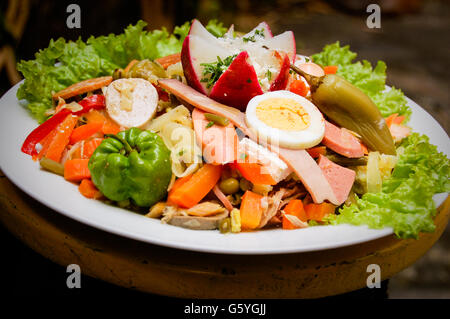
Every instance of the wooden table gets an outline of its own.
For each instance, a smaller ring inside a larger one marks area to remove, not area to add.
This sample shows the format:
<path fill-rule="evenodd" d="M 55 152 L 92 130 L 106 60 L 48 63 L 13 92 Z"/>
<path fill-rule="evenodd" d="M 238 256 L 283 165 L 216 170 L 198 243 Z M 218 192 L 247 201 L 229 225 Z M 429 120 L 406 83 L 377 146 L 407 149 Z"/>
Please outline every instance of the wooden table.
<path fill-rule="evenodd" d="M 421 235 L 419 239 L 400 240 L 392 236 L 353 246 L 317 252 L 277 255 L 266 255 L 248 256 L 199 253 L 162 247 L 131 240 L 98 230 L 75 221 L 53 211 L 29 197 L 16 187 L 0 172 L 0 220 L 10 232 L 38 253 L 63 266 L 75 263 L 80 266 L 82 273 L 120 286 L 162 295 L 193 298 L 315 298 L 335 295 L 366 287 L 366 281 L 369 274 L 366 267 L 370 264 L 378 264 L 381 269 L 381 280 L 387 279 L 412 264 L 428 250 L 438 240 L 448 223 L 450 212 L 450 201 L 449 197 L 439 209 L 435 222 L 437 227 L 434 233 Z"/>

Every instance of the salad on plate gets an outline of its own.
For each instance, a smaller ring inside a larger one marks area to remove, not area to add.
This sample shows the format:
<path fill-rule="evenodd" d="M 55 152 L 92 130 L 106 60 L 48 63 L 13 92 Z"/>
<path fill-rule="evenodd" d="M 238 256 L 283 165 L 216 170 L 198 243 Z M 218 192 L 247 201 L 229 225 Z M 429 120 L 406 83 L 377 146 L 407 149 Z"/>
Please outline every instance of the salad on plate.
<path fill-rule="evenodd" d="M 407 124 L 411 113 L 403 94 L 399 89 L 386 87 L 386 65 L 380 60 L 374 68 L 367 61 L 355 62 L 356 54 L 338 42 L 325 46 L 322 52 L 307 57 L 297 50 L 293 31 L 287 31 L 275 36 L 265 21 L 244 35 L 213 20 L 204 26 L 197 19 L 175 28 L 172 35 L 165 30 L 144 31 L 145 23 L 141 21 L 128 27 L 123 34 L 88 38 L 87 42 L 58 39 L 36 54 L 36 59 L 18 63 L 18 69 L 26 77 L 17 94 L 40 124 L 23 142 L 22 152 L 31 156 L 44 169 L 63 176 L 67 181 L 78 184 L 79 192 L 85 197 L 121 207 L 171 225 L 197 230 L 220 230 L 223 234 L 277 227 L 286 230 L 337 224 L 367 225 L 372 228 L 391 227 L 400 238 L 416 238 L 420 232 L 432 232 L 435 227 L 433 220 L 436 210 L 432 195 L 449 191 L 449 159 L 428 142 L 428 137 L 414 132 Z"/>

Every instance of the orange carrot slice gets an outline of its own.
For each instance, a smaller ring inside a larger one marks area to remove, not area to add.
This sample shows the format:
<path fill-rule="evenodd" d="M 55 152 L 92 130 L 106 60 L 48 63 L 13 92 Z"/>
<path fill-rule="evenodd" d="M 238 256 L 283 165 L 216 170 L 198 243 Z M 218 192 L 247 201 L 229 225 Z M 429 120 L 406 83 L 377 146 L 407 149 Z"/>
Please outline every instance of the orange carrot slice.
<path fill-rule="evenodd" d="M 100 89 L 104 86 L 108 85 L 113 81 L 112 76 L 106 76 L 90 79 L 85 80 L 74 84 L 52 95 L 53 99 L 57 99 L 60 97 L 66 99 L 82 94 Z"/>
<path fill-rule="evenodd" d="M 85 143 L 83 149 L 83 158 L 88 159 L 91 157 L 95 150 L 101 143 L 103 140 L 103 138 L 95 138 L 91 140 L 86 142 Z"/>
<path fill-rule="evenodd" d="M 96 122 L 94 123 L 89 123 L 78 127 L 74 129 L 70 137 L 70 144 L 74 144 L 78 142 L 79 141 L 84 140 L 90 137 L 94 134 L 102 130 L 103 124 L 104 123 Z"/>
<path fill-rule="evenodd" d="M 309 91 L 309 89 L 306 85 L 302 80 L 295 80 L 290 84 L 289 91 L 290 91 L 301 96 L 306 97 Z"/>
<path fill-rule="evenodd" d="M 70 115 L 68 115 L 64 121 L 57 127 L 55 135 L 52 141 L 47 150 L 45 156 L 46 157 L 56 162 L 60 162 L 62 154 L 65 149 L 69 143 L 71 135 L 78 120 L 78 117 Z"/>
<path fill-rule="evenodd" d="M 130 61 L 129 63 L 124 70 L 124 73 L 126 73 L 130 70 L 132 66 L 138 62 L 140 61 L 133 59 L 135 60 Z"/>
<path fill-rule="evenodd" d="M 120 126 L 113 121 L 112 119 L 107 116 L 96 110 L 92 110 L 87 113 L 84 114 L 84 116 L 87 120 L 88 123 L 101 123 L 103 124 L 102 129 L 101 128 L 103 134 L 116 134 L 120 132 L 121 130 Z"/>
<path fill-rule="evenodd" d="M 324 217 L 335 212 L 336 206 L 332 204 L 324 202 L 325 203 L 318 204 L 312 203 L 308 204 L 304 207 L 305 209 L 306 215 L 308 218 L 308 220 L 322 221 Z"/>
<path fill-rule="evenodd" d="M 210 164 L 206 164 L 191 176 L 177 183 L 175 183 L 168 196 L 168 201 L 182 207 L 189 208 L 200 202 L 214 187 L 220 178 L 222 170 L 222 166 L 218 166 Z"/>
<path fill-rule="evenodd" d="M 284 213 L 295 216 L 301 220 L 301 221 L 306 222 L 307 220 L 307 216 L 302 201 L 297 199 L 295 199 L 290 201 L 284 209 Z M 295 229 L 299 228 L 294 225 L 284 216 L 283 215 L 282 222 L 282 228 L 285 229 Z"/>
<path fill-rule="evenodd" d="M 181 61 L 181 53 L 178 53 L 174 54 L 159 58 L 154 61 L 157 62 L 165 69 L 166 69 L 171 65 L 177 63 Z"/>
<path fill-rule="evenodd" d="M 78 188 L 80 193 L 84 196 L 91 199 L 98 199 L 102 197 L 103 196 L 101 192 L 96 188 L 93 182 L 89 179 L 83 179 L 80 184 Z"/>
<path fill-rule="evenodd" d="M 263 196 L 250 191 L 246 191 L 242 198 L 240 209 L 241 225 L 241 229 L 246 230 L 250 230 L 255 229 L 259 226 L 262 216 L 264 209 L 262 203 Z"/>
<path fill-rule="evenodd" d="M 64 165 L 64 178 L 69 181 L 76 182 L 78 182 L 84 179 L 87 179 L 91 177 L 90 170 L 89 172 L 88 165 L 89 159 L 74 159 L 70 160 L 67 160 Z"/>
<path fill-rule="evenodd" d="M 338 69 L 338 67 L 333 65 L 329 65 L 331 66 L 327 66 L 323 67 L 323 69 L 326 75 L 327 74 L 336 74 Z"/>
<path fill-rule="evenodd" d="M 270 174 L 263 173 L 263 166 L 257 163 L 245 163 L 237 162 L 236 165 L 237 168 L 244 178 L 253 183 L 253 184 L 276 185 L 277 183 Z"/>

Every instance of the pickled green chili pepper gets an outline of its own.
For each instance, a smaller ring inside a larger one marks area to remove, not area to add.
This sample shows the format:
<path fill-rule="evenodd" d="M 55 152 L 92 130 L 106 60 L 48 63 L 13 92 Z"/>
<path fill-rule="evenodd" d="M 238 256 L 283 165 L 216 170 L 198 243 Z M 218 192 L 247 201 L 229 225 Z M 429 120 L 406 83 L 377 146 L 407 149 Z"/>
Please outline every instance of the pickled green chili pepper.
<path fill-rule="evenodd" d="M 367 165 L 369 159 L 365 156 L 358 158 L 349 158 L 335 154 L 327 154 L 326 157 L 337 164 L 344 166 L 363 166 Z"/>
<path fill-rule="evenodd" d="M 89 167 L 93 183 L 108 199 L 122 203 L 130 200 L 139 207 L 149 207 L 166 197 L 167 191 L 172 175 L 170 156 L 170 151 L 158 135 L 149 131 L 144 131 L 138 128 L 131 128 L 116 135 L 108 135 L 96 149 L 89 161 Z"/>
<path fill-rule="evenodd" d="M 306 73 L 293 65 L 291 65 L 291 69 L 303 76 L 310 85 L 311 91 L 312 101 L 326 116 L 337 124 L 359 134 L 365 144 L 370 150 L 379 152 L 390 155 L 395 155 L 396 151 L 393 139 L 385 120 L 377 107 L 371 99 L 358 88 L 338 75 L 332 74 L 328 74 L 322 77 L 316 77 Z"/>
<path fill-rule="evenodd" d="M 204 115 L 206 119 L 213 122 L 218 125 L 222 126 L 226 126 L 230 123 L 228 119 L 222 116 L 210 113 L 205 113 Z"/>

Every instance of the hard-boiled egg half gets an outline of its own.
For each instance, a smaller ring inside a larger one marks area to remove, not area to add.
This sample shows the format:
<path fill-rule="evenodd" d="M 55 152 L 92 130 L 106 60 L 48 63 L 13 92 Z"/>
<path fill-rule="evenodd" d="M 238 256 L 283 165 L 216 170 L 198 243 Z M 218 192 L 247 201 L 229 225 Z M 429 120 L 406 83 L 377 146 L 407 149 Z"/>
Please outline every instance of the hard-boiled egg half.
<path fill-rule="evenodd" d="M 247 107 L 245 116 L 247 125 L 257 134 L 258 138 L 263 140 L 273 145 L 277 143 L 281 147 L 296 149 L 304 149 L 312 147 L 321 142 L 325 132 L 325 123 L 322 114 L 315 105 L 305 98 L 288 91 L 283 90 L 265 93 L 252 98 L 249 102 Z"/>

